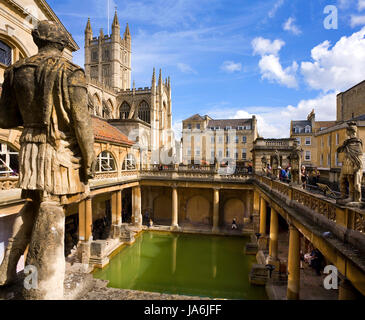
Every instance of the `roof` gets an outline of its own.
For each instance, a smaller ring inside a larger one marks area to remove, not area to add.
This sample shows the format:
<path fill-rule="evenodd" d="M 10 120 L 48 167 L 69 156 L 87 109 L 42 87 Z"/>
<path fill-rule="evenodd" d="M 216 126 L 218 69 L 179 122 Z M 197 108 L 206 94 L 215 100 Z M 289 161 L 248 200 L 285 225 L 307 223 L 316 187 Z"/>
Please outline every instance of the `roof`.
<path fill-rule="evenodd" d="M 210 120 L 208 124 L 208 127 L 218 127 L 223 128 L 228 126 L 235 127 L 244 126 L 249 124 L 252 125 L 252 118 L 250 119 L 226 119 L 214 120 Z"/>
<path fill-rule="evenodd" d="M 92 120 L 95 140 L 100 140 L 114 143 L 126 145 L 131 146 L 135 144 L 134 142 L 129 140 L 126 135 L 124 135 L 121 131 L 114 127 L 104 120 L 101 119 L 94 116 L 92 116 Z"/>
<path fill-rule="evenodd" d="M 202 121 L 206 119 L 198 114 L 196 114 L 192 116 L 185 120 L 183 121 Z"/>
<path fill-rule="evenodd" d="M 307 125 L 311 126 L 311 121 L 305 120 L 294 120 L 296 121 L 292 121 L 293 128 L 295 126 L 309 126 Z"/>

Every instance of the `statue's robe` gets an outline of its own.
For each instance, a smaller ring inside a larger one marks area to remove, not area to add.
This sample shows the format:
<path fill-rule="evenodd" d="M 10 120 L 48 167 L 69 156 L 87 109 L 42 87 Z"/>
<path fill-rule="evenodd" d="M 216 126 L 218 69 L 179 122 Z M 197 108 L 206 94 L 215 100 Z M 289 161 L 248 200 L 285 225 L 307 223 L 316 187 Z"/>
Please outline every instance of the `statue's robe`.
<path fill-rule="evenodd" d="M 61 56 L 38 54 L 32 57 L 20 61 L 6 70 L 2 96 L 0 102 L 0 127 L 9 128 L 20 126 L 24 128 L 20 140 L 21 147 L 19 157 L 19 188 L 23 189 L 23 197 L 27 197 L 27 191 L 39 190 L 55 196 L 70 195 L 85 192 L 86 183 L 84 166 L 91 166 L 94 140 L 91 119 L 87 107 L 87 89 L 84 71 Z M 74 106 L 69 91 L 73 87 L 85 87 L 85 106 Z M 81 131 L 87 138 L 81 136 Z"/>

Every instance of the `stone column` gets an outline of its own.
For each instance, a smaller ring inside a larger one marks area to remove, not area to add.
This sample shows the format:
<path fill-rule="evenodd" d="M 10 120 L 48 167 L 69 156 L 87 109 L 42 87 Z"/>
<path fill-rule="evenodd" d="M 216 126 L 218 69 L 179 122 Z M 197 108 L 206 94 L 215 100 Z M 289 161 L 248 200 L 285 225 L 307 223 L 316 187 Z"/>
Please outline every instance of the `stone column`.
<path fill-rule="evenodd" d="M 278 233 L 279 229 L 278 220 L 278 214 L 272 207 L 271 209 L 270 230 L 269 254 L 268 263 L 276 266 L 276 271 L 279 267 L 278 254 Z"/>
<path fill-rule="evenodd" d="M 300 282 L 300 235 L 298 230 L 292 225 L 288 228 L 290 229 L 289 242 L 288 265 L 288 273 L 287 296 L 287 300 L 299 300 Z"/>
<path fill-rule="evenodd" d="M 255 190 L 254 189 L 253 196 L 253 210 L 252 217 L 254 232 L 257 233 L 259 232 L 259 228 L 260 202 L 260 198 L 259 193 Z"/>
<path fill-rule="evenodd" d="M 80 202 L 79 205 L 79 236 L 78 253 L 78 257 L 80 261 L 84 266 L 84 271 L 88 271 L 87 270 L 89 264 L 90 254 L 90 243 L 92 239 L 92 199 L 90 198 Z"/>
<path fill-rule="evenodd" d="M 114 238 L 118 238 L 120 235 L 120 227 L 122 219 L 121 220 L 122 214 L 121 215 L 122 207 L 122 192 L 120 189 L 119 191 L 114 192 L 111 197 L 112 207 L 112 225 L 111 236 Z"/>
<path fill-rule="evenodd" d="M 219 190 L 220 189 L 216 188 L 212 191 L 214 192 L 213 203 L 213 227 L 212 232 L 217 233 L 215 232 L 219 232 Z"/>
<path fill-rule="evenodd" d="M 133 211 L 132 218 L 133 224 L 138 227 L 141 227 L 142 225 L 142 221 L 141 202 L 141 190 L 140 186 L 135 186 L 137 187 L 133 187 L 132 192 L 132 213 Z"/>
<path fill-rule="evenodd" d="M 172 189 L 172 222 L 171 229 L 177 229 L 178 227 L 178 193 L 177 186 L 173 186 Z"/>
<path fill-rule="evenodd" d="M 262 196 L 261 198 L 260 205 L 260 229 L 261 237 L 264 237 L 266 234 L 266 227 L 267 209 L 267 205 L 265 200 Z"/>

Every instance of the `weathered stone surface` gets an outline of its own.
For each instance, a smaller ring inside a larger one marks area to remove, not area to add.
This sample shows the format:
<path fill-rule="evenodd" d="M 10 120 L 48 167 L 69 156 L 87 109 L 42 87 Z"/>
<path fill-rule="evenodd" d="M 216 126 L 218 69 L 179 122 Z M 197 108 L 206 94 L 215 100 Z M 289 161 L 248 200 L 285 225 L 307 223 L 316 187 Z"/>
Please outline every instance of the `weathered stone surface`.
<path fill-rule="evenodd" d="M 62 299 L 65 268 L 64 249 L 64 227 L 65 221 L 63 205 L 68 203 L 68 198 L 83 200 L 90 191 L 88 181 L 93 176 L 94 150 L 94 139 L 91 121 L 87 106 L 87 89 L 84 71 L 63 57 L 62 53 L 69 42 L 69 37 L 57 23 L 49 21 L 40 21 L 32 33 L 33 39 L 39 49 L 39 53 L 31 57 L 20 60 L 6 70 L 0 102 L 0 128 L 9 129 L 23 126 L 23 131 L 20 140 L 19 171 L 19 186 L 22 190 L 22 197 L 34 201 L 26 206 L 27 214 L 20 214 L 8 246 L 6 255 L 0 270 L 0 285 L 13 280 L 16 264 L 28 245 L 30 246 L 26 264 L 35 268 L 38 280 L 30 290 L 24 288 L 23 292 L 25 299 Z"/>

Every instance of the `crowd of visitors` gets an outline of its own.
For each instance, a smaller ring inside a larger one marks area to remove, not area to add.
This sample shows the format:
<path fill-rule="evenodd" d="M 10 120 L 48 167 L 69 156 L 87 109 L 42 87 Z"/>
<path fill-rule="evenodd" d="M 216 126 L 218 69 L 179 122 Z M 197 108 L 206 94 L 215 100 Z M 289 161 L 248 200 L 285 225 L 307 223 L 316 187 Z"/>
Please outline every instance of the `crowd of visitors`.
<path fill-rule="evenodd" d="M 304 165 L 301 168 L 300 173 L 300 177 L 303 189 L 307 189 L 307 185 L 312 185 L 316 186 L 319 182 L 320 176 L 320 172 L 317 167 L 309 171 Z M 278 167 L 279 175 L 279 180 L 283 182 L 288 183 L 292 182 L 292 175 L 291 171 L 293 169 L 289 166 L 285 168 L 285 169 L 280 166 Z M 268 177 L 274 177 L 273 171 L 271 166 L 268 163 L 264 171 Z"/>

